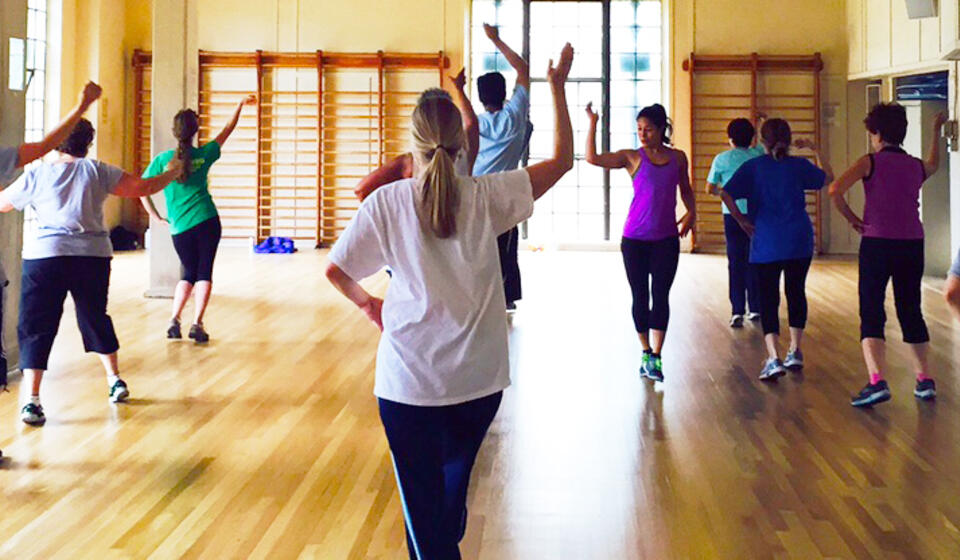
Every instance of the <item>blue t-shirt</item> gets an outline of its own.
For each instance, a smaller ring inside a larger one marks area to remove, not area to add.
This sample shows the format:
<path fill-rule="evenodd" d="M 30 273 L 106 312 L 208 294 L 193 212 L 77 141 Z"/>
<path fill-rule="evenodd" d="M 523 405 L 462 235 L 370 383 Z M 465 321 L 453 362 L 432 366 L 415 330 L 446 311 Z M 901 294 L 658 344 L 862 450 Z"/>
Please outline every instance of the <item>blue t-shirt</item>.
<path fill-rule="evenodd" d="M 518 84 L 510 99 L 500 111 L 484 113 L 478 116 L 480 138 L 478 154 L 473 169 L 473 175 L 478 176 L 511 170 L 518 168 L 527 139 L 529 120 L 529 94 L 526 87 Z"/>
<path fill-rule="evenodd" d="M 19 148 L 14 148 L 0 147 L 0 185 L 4 185 L 13 180 L 17 167 L 19 156 Z"/>
<path fill-rule="evenodd" d="M 745 148 L 737 147 L 718 154 L 713 160 L 707 178 L 708 182 L 723 188 L 743 163 L 751 159 L 764 155 L 766 150 L 761 146 Z M 736 203 L 741 213 L 747 214 L 748 210 L 747 201 L 739 198 Z M 723 214 L 730 214 L 730 210 L 721 202 Z"/>
<path fill-rule="evenodd" d="M 768 154 L 745 162 L 724 186 L 724 190 L 736 199 L 748 199 L 749 216 L 755 227 L 755 232 L 751 240 L 750 263 L 764 263 L 813 257 L 814 234 L 811 221 L 806 211 L 805 191 L 823 189 L 826 173 L 805 158 L 791 156 L 779 161 Z"/>
<path fill-rule="evenodd" d="M 123 170 L 95 160 L 82 159 L 41 165 L 26 172 L 21 179 L 6 190 L 9 202 L 19 211 L 30 205 L 36 213 L 36 232 L 24 234 L 23 259 L 39 259 L 64 256 L 112 257 L 112 247 L 104 221 L 103 206 L 109 195 L 113 193 L 124 174 Z"/>

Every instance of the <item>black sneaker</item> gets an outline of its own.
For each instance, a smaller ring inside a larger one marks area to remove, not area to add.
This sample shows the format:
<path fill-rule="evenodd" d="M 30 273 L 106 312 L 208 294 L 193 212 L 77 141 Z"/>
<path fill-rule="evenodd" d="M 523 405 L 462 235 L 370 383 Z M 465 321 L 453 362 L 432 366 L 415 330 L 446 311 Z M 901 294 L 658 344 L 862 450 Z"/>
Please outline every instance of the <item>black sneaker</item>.
<path fill-rule="evenodd" d="M 205 343 L 209 341 L 209 337 L 208 333 L 204 330 L 203 325 L 196 323 L 192 325 L 188 335 L 190 339 L 194 340 L 198 343 Z"/>
<path fill-rule="evenodd" d="M 175 319 L 172 319 L 166 333 L 168 339 L 181 339 L 182 337 L 180 321 Z"/>
<path fill-rule="evenodd" d="M 851 398 L 851 405 L 857 407 L 867 407 L 890 400 L 891 396 L 886 380 L 881 380 L 874 384 L 868 384 L 862 389 L 858 395 Z"/>
<path fill-rule="evenodd" d="M 42 406 L 34 403 L 27 403 L 21 410 L 21 420 L 28 425 L 37 426 L 42 426 L 46 420 Z"/>
<path fill-rule="evenodd" d="M 936 392 L 935 383 L 933 379 L 928 378 L 922 381 L 918 380 L 914 391 L 914 395 L 921 400 L 931 400 L 935 398 Z"/>

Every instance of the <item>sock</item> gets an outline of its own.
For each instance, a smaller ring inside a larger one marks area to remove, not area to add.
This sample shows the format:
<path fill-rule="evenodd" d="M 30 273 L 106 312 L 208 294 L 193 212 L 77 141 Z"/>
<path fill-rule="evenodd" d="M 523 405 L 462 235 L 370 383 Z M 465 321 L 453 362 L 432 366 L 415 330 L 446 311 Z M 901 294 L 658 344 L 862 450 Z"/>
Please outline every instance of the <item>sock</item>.
<path fill-rule="evenodd" d="M 30 398 L 30 403 L 34 404 L 35 405 L 40 406 L 40 399 L 39 395 L 32 395 Z"/>
<path fill-rule="evenodd" d="M 120 380 L 120 377 L 116 375 L 107 375 L 108 386 L 111 387 L 118 381 Z"/>
<path fill-rule="evenodd" d="M 643 353 L 647 355 L 652 355 L 652 350 L 650 349 L 646 349 L 642 351 L 644 352 Z"/>
<path fill-rule="evenodd" d="M 919 372 L 917 375 L 917 381 L 921 382 L 926 380 L 931 379 L 931 378 L 927 376 L 924 372 Z"/>
<path fill-rule="evenodd" d="M 878 383 L 883 380 L 882 374 L 879 372 L 875 373 L 871 373 L 870 376 L 870 385 L 874 385 Z"/>

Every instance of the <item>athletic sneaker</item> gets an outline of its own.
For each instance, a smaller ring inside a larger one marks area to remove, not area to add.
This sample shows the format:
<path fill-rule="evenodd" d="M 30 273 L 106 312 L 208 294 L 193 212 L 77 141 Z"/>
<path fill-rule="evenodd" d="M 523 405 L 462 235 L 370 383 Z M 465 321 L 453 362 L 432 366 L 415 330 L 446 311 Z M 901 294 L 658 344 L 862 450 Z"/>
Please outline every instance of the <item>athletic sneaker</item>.
<path fill-rule="evenodd" d="M 204 330 L 203 325 L 196 323 L 192 325 L 188 336 L 192 339 L 199 343 L 205 343 L 209 341 L 209 337 L 208 333 Z"/>
<path fill-rule="evenodd" d="M 180 321 L 176 319 L 172 319 L 167 329 L 166 334 L 168 339 L 182 339 L 181 326 Z"/>
<path fill-rule="evenodd" d="M 732 328 L 742 328 L 744 323 L 744 317 L 738 314 L 734 314 L 730 320 L 729 326 Z"/>
<path fill-rule="evenodd" d="M 641 359 L 640 374 L 640 378 L 646 378 L 650 376 L 649 372 L 651 371 L 653 359 L 651 353 L 644 352 Z"/>
<path fill-rule="evenodd" d="M 746 319 L 750 320 L 755 322 L 760 320 L 760 314 L 755 312 L 750 311 L 752 312 L 749 312 L 745 315 Z"/>
<path fill-rule="evenodd" d="M 788 369 L 799 369 L 803 368 L 803 354 L 799 349 L 794 351 L 789 352 L 784 361 L 784 367 Z"/>
<path fill-rule="evenodd" d="M 35 426 L 42 426 L 46 420 L 42 406 L 31 402 L 24 406 L 21 411 L 21 419 L 24 423 Z"/>
<path fill-rule="evenodd" d="M 930 400 L 935 398 L 936 392 L 935 383 L 933 379 L 928 378 L 921 381 L 917 381 L 914 393 L 915 396 L 923 400 Z"/>
<path fill-rule="evenodd" d="M 883 379 L 874 384 L 868 384 L 862 389 L 858 395 L 851 398 L 851 405 L 857 407 L 868 407 L 889 400 L 891 396 L 887 382 Z"/>
<path fill-rule="evenodd" d="M 766 362 L 759 376 L 759 380 L 770 381 L 774 381 L 779 377 L 785 374 L 785 370 L 782 361 L 776 358 L 769 358 Z"/>
<path fill-rule="evenodd" d="M 122 379 L 119 379 L 110 387 L 109 398 L 111 402 L 116 403 L 125 401 L 129 396 L 129 391 L 127 385 Z"/>
<path fill-rule="evenodd" d="M 516 304 L 514 301 L 510 301 L 506 303 L 506 310 L 509 312 L 513 312 L 517 310 Z"/>
<path fill-rule="evenodd" d="M 650 366 L 647 372 L 647 377 L 656 382 L 663 382 L 664 378 L 662 371 L 662 360 L 660 356 L 655 357 L 651 355 Z"/>

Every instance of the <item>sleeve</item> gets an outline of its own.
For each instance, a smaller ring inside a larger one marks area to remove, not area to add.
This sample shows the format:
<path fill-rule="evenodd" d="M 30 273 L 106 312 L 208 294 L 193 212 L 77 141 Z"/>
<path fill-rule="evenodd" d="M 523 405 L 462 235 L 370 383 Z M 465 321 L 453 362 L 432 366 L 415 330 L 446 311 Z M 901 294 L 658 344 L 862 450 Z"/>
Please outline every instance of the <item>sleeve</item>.
<path fill-rule="evenodd" d="M 727 181 L 722 189 L 729 194 L 735 199 L 749 199 L 753 189 L 753 170 L 754 166 L 748 161 L 739 168 Z"/>
<path fill-rule="evenodd" d="M 534 202 L 531 183 L 528 173 L 525 169 L 511 171 L 482 176 L 476 178 L 479 195 L 483 197 L 489 212 L 492 225 L 497 235 L 504 233 L 532 215 L 534 207 Z"/>
<path fill-rule="evenodd" d="M 19 158 L 19 149 L 2 147 L 0 150 L 0 183 L 5 183 L 11 179 L 16 171 Z"/>
<path fill-rule="evenodd" d="M 111 194 L 115 192 L 117 185 L 123 177 L 125 173 L 122 169 L 116 167 L 96 160 L 97 173 L 100 184 L 104 191 Z"/>
<path fill-rule="evenodd" d="M 707 178 L 707 182 L 716 185 L 724 186 L 723 176 L 721 172 L 719 163 L 723 155 L 719 154 L 712 160 L 710 169 Z"/>
<path fill-rule="evenodd" d="M 510 99 L 504 107 L 504 109 L 511 117 L 511 130 L 516 133 L 526 132 L 527 124 L 529 120 L 529 93 L 525 86 L 519 85 L 515 89 Z"/>
<path fill-rule="evenodd" d="M 803 190 L 821 190 L 825 185 L 826 177 L 826 173 L 807 159 L 803 159 L 803 171 L 800 176 L 803 178 Z"/>
<path fill-rule="evenodd" d="M 34 196 L 36 188 L 36 182 L 34 176 L 34 172 L 30 171 L 23 175 L 4 191 L 9 202 L 18 210 L 22 210 L 29 205 Z"/>
<path fill-rule="evenodd" d="M 204 145 L 202 149 L 204 159 L 207 166 L 211 165 L 221 157 L 221 146 L 215 141 L 211 141 Z"/>
<path fill-rule="evenodd" d="M 334 245 L 328 256 L 329 260 L 340 268 L 353 280 L 359 281 L 374 274 L 387 265 L 377 217 L 377 203 L 379 191 L 376 191 L 364 201 L 355 215 Z"/>
<path fill-rule="evenodd" d="M 163 171 L 161 167 L 160 162 L 161 156 L 157 155 L 151 162 L 147 167 L 142 174 L 142 178 L 147 179 L 160 175 Z"/>

